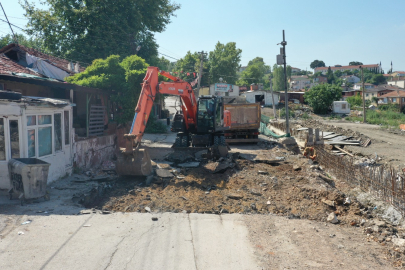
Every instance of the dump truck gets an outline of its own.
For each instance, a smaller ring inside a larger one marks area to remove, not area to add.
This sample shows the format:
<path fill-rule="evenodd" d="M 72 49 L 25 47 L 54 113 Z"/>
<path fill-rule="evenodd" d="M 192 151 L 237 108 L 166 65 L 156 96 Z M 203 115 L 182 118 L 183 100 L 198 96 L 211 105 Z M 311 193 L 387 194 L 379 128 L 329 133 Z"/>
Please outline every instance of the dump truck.
<path fill-rule="evenodd" d="M 258 142 L 259 140 L 258 136 L 259 134 L 260 123 L 261 107 L 259 103 L 224 103 L 224 110 L 230 111 L 231 119 L 231 125 L 229 129 L 225 131 L 225 141 L 228 143 L 243 143 Z"/>

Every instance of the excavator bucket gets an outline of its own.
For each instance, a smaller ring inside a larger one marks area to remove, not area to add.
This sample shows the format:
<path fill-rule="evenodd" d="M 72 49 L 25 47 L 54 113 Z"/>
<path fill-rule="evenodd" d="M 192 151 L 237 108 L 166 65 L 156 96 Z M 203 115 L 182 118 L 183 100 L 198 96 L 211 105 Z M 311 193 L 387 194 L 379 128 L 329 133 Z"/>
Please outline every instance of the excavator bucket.
<path fill-rule="evenodd" d="M 116 168 L 118 175 L 125 176 L 146 176 L 152 174 L 152 166 L 150 157 L 147 149 L 137 149 L 131 153 L 127 153 L 123 152 L 118 155 L 117 159 Z"/>

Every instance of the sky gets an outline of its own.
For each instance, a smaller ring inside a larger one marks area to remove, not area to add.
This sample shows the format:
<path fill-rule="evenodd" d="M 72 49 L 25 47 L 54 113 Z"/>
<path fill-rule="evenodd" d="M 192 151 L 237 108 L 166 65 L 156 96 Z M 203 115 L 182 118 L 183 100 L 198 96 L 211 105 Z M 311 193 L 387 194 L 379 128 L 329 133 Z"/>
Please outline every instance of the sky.
<path fill-rule="evenodd" d="M 405 44 L 405 17 L 402 12 L 405 8 L 405 0 L 394 0 L 387 2 L 379 0 L 342 0 L 338 1 L 298 0 L 256 0 L 252 1 L 232 0 L 176 0 L 181 6 L 164 32 L 154 34 L 159 47 L 159 52 L 177 59 L 181 58 L 189 51 L 213 51 L 216 43 L 236 42 L 236 46 L 242 50 L 241 65 L 246 65 L 252 59 L 256 57 L 263 57 L 266 64 L 273 66 L 279 53 L 279 44 L 282 40 L 282 31 L 285 30 L 287 63 L 293 67 L 310 70 L 310 63 L 315 59 L 324 61 L 326 66 L 341 65 L 347 65 L 352 61 L 359 61 L 365 64 L 373 64 L 382 63 L 382 68 L 387 72 L 392 61 L 394 70 L 405 71 L 405 54 L 401 53 Z M 24 28 L 27 21 L 24 17 L 24 12 L 16 0 L 0 0 L 9 18 L 10 22 Z M 8 25 L 0 21 L 0 36 L 10 32 Z M 27 0 L 38 4 L 41 0 Z M 4 16 L 0 10 L 0 18 L 4 20 Z"/>

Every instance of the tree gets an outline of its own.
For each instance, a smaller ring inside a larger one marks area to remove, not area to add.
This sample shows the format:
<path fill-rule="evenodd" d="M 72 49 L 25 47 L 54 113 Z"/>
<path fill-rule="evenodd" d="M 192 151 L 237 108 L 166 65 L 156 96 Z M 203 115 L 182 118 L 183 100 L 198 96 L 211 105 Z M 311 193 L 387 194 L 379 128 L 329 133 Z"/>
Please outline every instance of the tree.
<path fill-rule="evenodd" d="M 308 91 L 304 94 L 304 98 L 307 103 L 312 107 L 315 113 L 319 113 L 323 114 L 328 112 L 333 102 L 341 99 L 341 89 L 339 86 L 327 84 L 320 84 L 313 87 Z"/>
<path fill-rule="evenodd" d="M 273 80 L 272 78 L 273 87 L 274 91 L 284 91 L 285 89 L 284 66 L 278 66 L 276 63 L 273 67 Z M 287 80 L 291 78 L 291 66 L 287 66 L 286 70 L 287 72 Z"/>
<path fill-rule="evenodd" d="M 349 62 L 349 66 L 354 66 L 363 65 L 363 63 L 361 62 L 355 61 L 351 61 L 353 62 Z"/>
<path fill-rule="evenodd" d="M 356 95 L 348 97 L 346 100 L 351 106 L 352 107 L 357 106 L 361 106 L 363 103 L 362 97 L 361 97 L 360 93 L 357 93 Z"/>
<path fill-rule="evenodd" d="M 341 77 L 343 74 L 340 70 L 338 70 L 334 72 L 334 76 L 337 78 Z"/>
<path fill-rule="evenodd" d="M 33 48 L 45 53 L 47 52 L 46 48 L 44 46 L 43 42 L 39 39 L 32 37 L 27 38 L 25 35 L 21 34 L 16 34 L 17 39 L 19 44 L 29 48 Z M 8 44 L 15 43 L 14 37 L 10 34 L 9 34 L 2 36 L 0 39 L 0 48 L 1 48 L 8 45 Z"/>
<path fill-rule="evenodd" d="M 335 78 L 330 66 L 329 65 L 328 70 L 326 75 L 327 77 L 327 81 L 330 85 L 331 84 L 335 81 Z"/>
<path fill-rule="evenodd" d="M 154 33 L 164 31 L 174 13 L 180 6 L 167 0 L 94 0 L 90 1 L 76 0 L 43 0 L 44 4 L 50 9 L 37 8 L 28 2 L 20 2 L 25 11 L 25 15 L 28 19 L 27 34 L 37 34 L 39 39 L 43 41 L 45 46 L 53 53 L 66 58 L 71 58 L 90 63 L 93 59 L 106 58 L 113 52 L 124 57 L 136 53 L 136 47 L 141 46 L 138 55 L 146 59 L 151 63 L 156 60 L 151 58 L 156 56 L 158 47 L 154 39 Z"/>
<path fill-rule="evenodd" d="M 237 77 L 237 73 L 239 66 L 242 50 L 237 48 L 235 42 L 230 42 L 224 45 L 219 42 L 216 45 L 214 51 L 209 52 L 209 74 L 212 82 L 219 82 L 219 78 L 222 77 L 226 82 L 231 84 L 235 84 Z"/>
<path fill-rule="evenodd" d="M 371 83 L 375 85 L 385 84 L 386 82 L 386 77 L 385 77 L 381 74 L 374 74 L 371 79 L 370 82 Z"/>
<path fill-rule="evenodd" d="M 266 80 L 264 79 L 266 79 L 264 75 L 270 70 L 270 67 L 266 65 L 261 57 L 257 57 L 250 61 L 249 61 L 248 65 L 241 75 L 240 78 L 237 83 L 239 85 L 247 85 L 253 83 L 261 83 L 265 84 Z"/>
<path fill-rule="evenodd" d="M 323 61 L 319 60 L 315 60 L 310 64 L 310 68 L 314 69 L 318 67 L 325 67 L 325 63 Z"/>
<path fill-rule="evenodd" d="M 89 87 L 100 88 L 111 92 L 111 101 L 116 103 L 120 109 L 116 118 L 118 123 L 124 123 L 132 120 L 134 112 L 139 96 L 141 89 L 141 84 L 146 73 L 146 70 L 149 65 L 140 57 L 136 55 L 128 56 L 120 62 L 120 56 L 116 55 L 112 55 L 107 58 L 94 60 L 92 64 L 83 72 L 67 78 L 67 82 Z"/>
<path fill-rule="evenodd" d="M 191 81 L 195 78 L 193 73 L 197 73 L 200 67 L 196 65 L 199 58 L 199 54 L 196 52 L 192 53 L 188 51 L 185 56 L 177 61 L 174 68 L 173 69 L 174 75 L 182 79 L 190 82 Z"/>

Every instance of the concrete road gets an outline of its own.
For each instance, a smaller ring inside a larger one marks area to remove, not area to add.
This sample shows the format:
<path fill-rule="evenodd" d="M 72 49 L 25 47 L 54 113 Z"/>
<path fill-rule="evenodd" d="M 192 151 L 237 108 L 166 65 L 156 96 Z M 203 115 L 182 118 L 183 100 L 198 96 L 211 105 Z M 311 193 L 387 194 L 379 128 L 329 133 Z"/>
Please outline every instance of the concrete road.
<path fill-rule="evenodd" d="M 212 215 L 163 213 L 155 214 L 127 213 L 115 213 L 108 215 L 96 214 L 78 215 L 23 216 L 7 234 L 0 237 L 0 265 L 2 270 L 11 269 L 177 269 L 200 269 L 261 269 L 256 261 L 248 236 L 248 230 L 244 224 L 242 215 Z M 21 225 L 25 220 L 33 220 L 29 224 Z M 158 217 L 158 221 L 152 221 L 151 217 Z"/>

